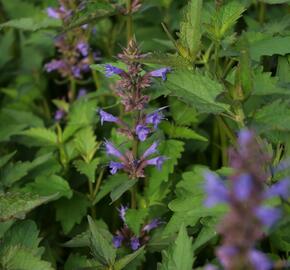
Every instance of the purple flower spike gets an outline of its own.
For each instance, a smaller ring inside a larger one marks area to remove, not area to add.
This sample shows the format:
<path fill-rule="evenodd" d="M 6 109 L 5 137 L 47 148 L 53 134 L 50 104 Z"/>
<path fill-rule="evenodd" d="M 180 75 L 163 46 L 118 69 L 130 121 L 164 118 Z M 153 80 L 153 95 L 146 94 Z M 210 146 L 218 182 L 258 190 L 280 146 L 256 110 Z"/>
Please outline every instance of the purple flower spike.
<path fill-rule="evenodd" d="M 260 207 L 255 211 L 256 215 L 264 226 L 269 227 L 270 227 L 280 218 L 281 214 L 280 210 L 275 208 L 265 207 Z"/>
<path fill-rule="evenodd" d="M 114 156 L 118 158 L 121 158 L 122 160 L 123 156 L 119 150 L 115 148 L 113 144 L 111 142 L 107 141 L 106 140 L 105 145 L 106 151 L 108 155 Z"/>
<path fill-rule="evenodd" d="M 158 157 L 151 159 L 150 159 L 145 162 L 149 165 L 155 165 L 159 171 L 160 170 L 162 169 L 162 166 L 164 162 L 167 158 L 166 158 L 162 156 L 159 157 Z"/>
<path fill-rule="evenodd" d="M 145 141 L 147 137 L 150 132 L 150 129 L 147 127 L 143 125 L 137 125 L 135 131 L 140 141 Z"/>
<path fill-rule="evenodd" d="M 162 114 L 161 110 L 165 108 L 160 108 L 162 109 L 157 110 L 152 113 L 147 115 L 146 118 L 145 122 L 148 124 L 153 124 L 154 128 L 156 129 L 161 121 L 164 119 L 164 115 Z"/>
<path fill-rule="evenodd" d="M 272 268 L 272 264 L 269 260 L 266 255 L 261 252 L 256 250 L 252 250 L 249 255 L 249 259 L 251 263 L 254 267 L 254 269 L 259 270 L 269 270 Z"/>
<path fill-rule="evenodd" d="M 65 115 L 65 111 L 60 109 L 56 111 L 54 117 L 55 121 L 60 121 Z"/>
<path fill-rule="evenodd" d="M 120 248 L 120 246 L 121 246 L 124 239 L 125 238 L 121 235 L 117 235 L 113 237 L 113 244 L 115 248 Z"/>
<path fill-rule="evenodd" d="M 204 176 L 204 177 L 206 181 L 205 186 L 205 190 L 207 194 L 207 198 L 205 202 L 205 206 L 209 207 L 213 206 L 219 203 L 226 202 L 228 201 L 228 192 L 224 184 L 221 179 L 211 172 L 206 172 Z"/>
<path fill-rule="evenodd" d="M 143 231 L 147 232 L 148 233 L 153 229 L 157 228 L 160 224 L 161 224 L 159 219 L 153 219 L 150 223 L 144 226 Z"/>
<path fill-rule="evenodd" d="M 276 196 L 280 196 L 284 199 L 287 200 L 289 197 L 290 184 L 290 180 L 289 179 L 285 179 L 283 180 L 282 180 L 270 187 L 265 193 L 265 197 L 268 198 L 274 197 Z"/>
<path fill-rule="evenodd" d="M 156 142 L 154 142 L 143 154 L 142 158 L 144 159 L 151 155 L 156 153 L 157 151 L 158 143 Z"/>
<path fill-rule="evenodd" d="M 118 207 L 119 216 L 124 223 L 126 222 L 125 218 L 126 212 L 128 209 L 128 207 L 126 206 L 121 205 L 119 209 Z"/>
<path fill-rule="evenodd" d="M 80 42 L 77 44 L 77 48 L 84 57 L 88 55 L 89 53 L 89 45 L 85 42 Z"/>
<path fill-rule="evenodd" d="M 138 249 L 140 247 L 140 243 L 138 238 L 136 237 L 132 237 L 130 240 L 131 249 L 134 251 Z"/>
<path fill-rule="evenodd" d="M 234 182 L 234 192 L 235 196 L 238 200 L 243 201 L 247 200 L 250 196 L 252 192 L 253 184 L 251 176 L 248 174 L 241 174 Z"/>
<path fill-rule="evenodd" d="M 110 161 L 109 168 L 110 166 L 110 173 L 112 174 L 116 174 L 118 170 L 122 169 L 124 166 L 122 163 L 113 161 Z"/>
<path fill-rule="evenodd" d="M 117 122 L 118 120 L 118 118 L 109 113 L 106 112 L 101 109 L 100 108 L 99 112 L 101 120 L 101 125 L 103 125 L 103 122 Z"/>
<path fill-rule="evenodd" d="M 171 68 L 170 67 L 167 67 L 163 68 L 149 72 L 149 74 L 153 77 L 161 77 L 164 82 L 167 78 L 166 79 L 166 74 L 171 71 Z"/>
<path fill-rule="evenodd" d="M 62 68 L 66 65 L 65 64 L 63 61 L 59 60 L 52 60 L 52 61 L 46 64 L 45 65 L 44 67 L 47 72 L 51 72 L 58 69 Z"/>
<path fill-rule="evenodd" d="M 217 254 L 222 265 L 227 269 L 229 268 L 232 258 L 232 257 L 236 255 L 237 251 L 234 247 L 230 246 L 222 246 L 218 248 L 217 253 Z"/>
<path fill-rule="evenodd" d="M 109 64 L 108 64 L 106 65 L 105 66 L 105 73 L 106 77 L 111 77 L 116 74 L 117 75 L 119 75 L 125 71 Z"/>
<path fill-rule="evenodd" d="M 250 142 L 254 135 L 253 132 L 247 129 L 244 129 L 240 131 L 238 137 L 238 144 L 243 147 L 244 146 L 245 146 Z"/>
<path fill-rule="evenodd" d="M 60 19 L 60 15 L 59 14 L 56 10 L 57 9 L 51 8 L 53 7 L 48 7 L 46 10 L 48 16 L 52 18 L 59 19 Z"/>

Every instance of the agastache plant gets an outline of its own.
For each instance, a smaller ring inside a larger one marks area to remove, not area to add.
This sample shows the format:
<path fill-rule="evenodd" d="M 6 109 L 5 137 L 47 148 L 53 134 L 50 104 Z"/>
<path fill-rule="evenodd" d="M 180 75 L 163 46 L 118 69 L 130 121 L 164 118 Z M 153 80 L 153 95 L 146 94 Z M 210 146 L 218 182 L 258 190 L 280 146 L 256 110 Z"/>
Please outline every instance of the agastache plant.
<path fill-rule="evenodd" d="M 209 207 L 213 206 L 219 203 L 226 203 L 229 207 L 229 211 L 219 225 L 219 232 L 222 236 L 222 245 L 215 251 L 224 269 L 229 270 L 240 270 L 244 269 L 255 270 L 270 270 L 272 267 L 272 263 L 265 254 L 257 250 L 255 246 L 258 240 L 262 239 L 264 233 L 263 228 L 269 228 L 274 225 L 281 215 L 281 211 L 274 207 L 264 206 L 265 200 L 274 196 L 278 196 L 286 200 L 289 196 L 290 183 L 288 179 L 282 180 L 268 189 L 266 185 L 270 157 L 263 152 L 261 146 L 257 143 L 254 132 L 247 130 L 242 130 L 239 135 L 237 149 L 231 150 L 230 155 L 231 165 L 234 169 L 234 173 L 229 179 L 229 185 L 227 186 L 224 181 L 210 171 L 205 174 L 206 183 L 205 188 L 208 196 L 205 204 Z M 211 265 L 212 269 L 217 269 Z"/>
<path fill-rule="evenodd" d="M 119 127 L 119 132 L 125 134 L 132 143 L 132 147 L 123 153 L 109 141 L 104 142 L 107 154 L 116 159 L 109 162 L 110 172 L 114 174 L 121 170 L 127 173 L 131 179 L 137 179 L 145 176 L 144 171 L 145 167 L 151 165 L 155 166 L 160 170 L 166 158 L 162 156 L 152 157 L 157 154 L 158 142 L 153 142 L 151 145 L 142 155 L 138 156 L 138 144 L 146 140 L 158 127 L 158 125 L 164 117 L 162 112 L 164 108 L 158 109 L 148 114 L 144 110 L 149 101 L 149 96 L 144 93 L 151 84 L 153 77 L 160 77 L 166 81 L 166 75 L 170 68 L 163 68 L 143 74 L 143 66 L 137 61 L 146 55 L 141 54 L 135 40 L 131 40 L 127 48 L 117 57 L 127 65 L 127 71 L 109 64 L 105 66 L 105 73 L 107 77 L 118 75 L 121 79 L 117 82 L 116 93 L 120 98 L 126 112 L 131 113 L 133 124 L 130 125 L 117 117 L 101 109 L 99 112 L 101 123 L 108 122 L 116 123 Z"/>
<path fill-rule="evenodd" d="M 158 219 L 154 219 L 152 220 L 148 223 L 142 226 L 141 230 L 140 231 L 139 236 L 135 235 L 131 229 L 127 226 L 126 221 L 126 212 L 128 209 L 128 207 L 121 206 L 118 210 L 119 212 L 119 216 L 123 224 L 122 228 L 116 232 L 116 234 L 113 238 L 113 244 L 115 248 L 119 248 L 123 245 L 130 248 L 130 249 L 134 251 L 148 242 L 150 238 L 149 233 L 154 229 L 158 227 L 162 222 Z"/>

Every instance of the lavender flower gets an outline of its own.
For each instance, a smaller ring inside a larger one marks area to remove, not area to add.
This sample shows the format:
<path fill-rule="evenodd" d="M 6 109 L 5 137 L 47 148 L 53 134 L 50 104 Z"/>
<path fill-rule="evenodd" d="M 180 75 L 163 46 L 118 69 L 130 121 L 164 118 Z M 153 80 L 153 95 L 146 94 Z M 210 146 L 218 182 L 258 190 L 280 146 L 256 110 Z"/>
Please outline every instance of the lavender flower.
<path fill-rule="evenodd" d="M 133 236 L 130 241 L 130 244 L 133 251 L 137 250 L 140 246 L 140 242 L 138 238 L 134 236 Z"/>
<path fill-rule="evenodd" d="M 258 251 L 254 249 L 250 251 L 249 255 L 249 259 L 251 263 L 254 267 L 254 269 L 259 270 L 269 270 L 272 268 L 272 264 L 269 259 L 268 259 L 266 255 L 265 255 L 261 252 Z"/>
<path fill-rule="evenodd" d="M 205 172 L 204 177 L 206 181 L 205 186 L 205 190 L 207 194 L 207 198 L 205 202 L 205 205 L 209 207 L 213 206 L 219 203 L 227 202 L 228 200 L 228 192 L 222 180 L 219 178 L 214 174 L 210 172 Z"/>
<path fill-rule="evenodd" d="M 113 161 L 110 161 L 109 167 L 110 169 L 110 173 L 112 174 L 116 174 L 118 170 L 122 169 L 123 167 L 124 169 L 124 165 L 122 163 Z"/>
<path fill-rule="evenodd" d="M 111 155 L 121 159 L 123 158 L 123 156 L 119 150 L 115 148 L 113 144 L 111 142 L 107 141 L 105 143 L 106 153 L 109 155 Z"/>
<path fill-rule="evenodd" d="M 162 166 L 164 162 L 166 159 L 166 157 L 160 156 L 159 157 L 153 158 L 146 161 L 147 164 L 150 165 L 155 165 L 159 171 L 160 170 L 162 169 Z"/>
<path fill-rule="evenodd" d="M 121 205 L 119 209 L 118 208 L 119 216 L 124 223 L 126 223 L 125 218 L 126 212 L 128 209 L 128 207 L 126 206 Z"/>
<path fill-rule="evenodd" d="M 157 110 L 152 113 L 147 115 L 145 120 L 146 124 L 153 124 L 153 125 L 156 130 L 160 122 L 164 119 L 164 116 L 161 111 L 162 110 L 165 108 L 161 108 Z"/>
<path fill-rule="evenodd" d="M 121 235 L 117 235 L 113 237 L 113 244 L 115 248 L 120 248 L 124 239 L 125 238 Z"/>
<path fill-rule="evenodd" d="M 143 153 L 142 158 L 143 159 L 145 159 L 149 156 L 156 153 L 157 151 L 158 144 L 159 143 L 155 142 Z"/>
<path fill-rule="evenodd" d="M 277 196 L 279 196 L 286 200 L 289 198 L 290 182 L 290 180 L 288 179 L 284 179 L 273 185 L 265 192 L 265 198 L 269 198 Z"/>
<path fill-rule="evenodd" d="M 77 98 L 78 99 L 86 95 L 87 94 L 87 90 L 85 88 L 81 88 L 78 93 Z"/>
<path fill-rule="evenodd" d="M 119 75 L 125 71 L 109 64 L 106 65 L 105 66 L 105 73 L 106 77 L 112 77 L 114 75 Z"/>
<path fill-rule="evenodd" d="M 57 70 L 61 68 L 65 67 L 65 63 L 61 60 L 52 60 L 52 61 L 46 64 L 45 65 L 44 67 L 47 72 L 51 72 L 55 70 Z"/>
<path fill-rule="evenodd" d="M 250 174 L 243 174 L 239 176 L 238 177 L 234 182 L 234 192 L 237 199 L 241 201 L 244 201 L 248 199 L 253 191 L 253 181 Z"/>
<path fill-rule="evenodd" d="M 230 267 L 232 259 L 237 253 L 237 249 L 231 246 L 222 246 L 218 248 L 217 253 L 217 254 L 222 265 L 227 269 Z"/>
<path fill-rule="evenodd" d="M 58 109 L 55 113 L 54 117 L 55 121 L 59 121 L 62 120 L 65 115 L 65 111 L 61 109 Z"/>
<path fill-rule="evenodd" d="M 150 129 L 147 127 L 143 125 L 139 125 L 141 124 L 137 125 L 135 131 L 140 141 L 145 141 L 147 137 L 150 132 Z"/>
<path fill-rule="evenodd" d="M 60 19 L 60 14 L 56 11 L 57 10 L 51 7 L 48 7 L 46 10 L 48 16 L 52 18 L 59 19 Z"/>
<path fill-rule="evenodd" d="M 77 48 L 83 56 L 87 56 L 89 53 L 89 45 L 85 42 L 80 42 L 77 44 Z"/>
<path fill-rule="evenodd" d="M 160 223 L 159 219 L 153 219 L 152 221 L 143 227 L 142 231 L 149 233 L 151 230 L 157 228 L 160 224 Z"/>
<path fill-rule="evenodd" d="M 72 66 L 71 70 L 74 77 L 76 78 L 80 78 L 81 76 L 81 71 L 80 67 L 76 66 Z"/>
<path fill-rule="evenodd" d="M 101 120 L 101 124 L 102 126 L 104 121 L 107 122 L 115 122 L 115 124 L 118 120 L 118 118 L 109 113 L 106 112 L 101 109 L 100 108 L 99 112 Z"/>
<path fill-rule="evenodd" d="M 166 79 L 166 74 L 171 71 L 171 68 L 167 67 L 163 68 L 149 72 L 149 75 L 153 77 L 161 77 L 164 82 L 167 78 Z"/>
<path fill-rule="evenodd" d="M 274 223 L 281 217 L 281 213 L 279 209 L 269 207 L 265 207 L 261 206 L 262 207 L 257 208 L 255 212 L 256 216 L 257 216 L 264 226 L 269 227 L 273 226 Z"/>

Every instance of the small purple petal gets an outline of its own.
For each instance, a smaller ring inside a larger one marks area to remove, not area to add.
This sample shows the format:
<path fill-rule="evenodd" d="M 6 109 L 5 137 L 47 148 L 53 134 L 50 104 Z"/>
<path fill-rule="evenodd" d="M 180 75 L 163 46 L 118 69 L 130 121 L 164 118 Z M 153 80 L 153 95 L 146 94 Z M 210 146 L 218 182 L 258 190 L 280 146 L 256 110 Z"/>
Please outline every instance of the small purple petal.
<path fill-rule="evenodd" d="M 160 122 L 164 119 L 164 115 L 162 114 L 161 110 L 165 108 L 160 108 L 162 109 L 157 110 L 152 113 L 147 115 L 146 118 L 145 122 L 148 124 L 153 124 L 155 129 L 157 128 Z"/>
<path fill-rule="evenodd" d="M 114 156 L 118 158 L 123 158 L 123 156 L 119 150 L 115 148 L 113 144 L 111 142 L 107 141 L 105 143 L 106 152 L 109 156 L 110 155 Z"/>
<path fill-rule="evenodd" d="M 136 237 L 131 237 L 130 242 L 131 247 L 133 251 L 137 250 L 140 246 L 140 243 L 138 238 Z"/>
<path fill-rule="evenodd" d="M 55 121 L 60 121 L 65 115 L 65 111 L 60 109 L 56 111 L 54 117 Z"/>
<path fill-rule="evenodd" d="M 148 233 L 153 229 L 157 228 L 160 224 L 161 224 L 159 219 L 153 219 L 150 223 L 144 226 L 142 230 Z"/>
<path fill-rule="evenodd" d="M 269 227 L 270 227 L 281 217 L 281 213 L 279 209 L 267 207 L 260 207 L 256 209 L 255 213 L 256 215 L 264 226 Z"/>
<path fill-rule="evenodd" d="M 250 196 L 252 192 L 253 186 L 253 182 L 250 174 L 241 174 L 234 182 L 234 194 L 237 199 L 241 201 L 243 201 L 247 200 Z"/>
<path fill-rule="evenodd" d="M 279 196 L 286 200 L 289 198 L 290 182 L 290 180 L 288 179 L 284 179 L 273 185 L 269 188 L 268 189 L 265 193 L 265 197 L 267 198 L 276 197 L 274 196 Z"/>
<path fill-rule="evenodd" d="M 125 218 L 126 212 L 128 209 L 128 207 L 126 206 L 121 205 L 119 209 L 118 207 L 119 216 L 124 223 L 126 222 Z"/>
<path fill-rule="evenodd" d="M 205 186 L 205 190 L 207 194 L 207 198 L 205 202 L 206 207 L 211 207 L 219 203 L 227 202 L 228 200 L 228 192 L 225 185 L 224 184 L 221 179 L 211 172 L 205 172 L 204 177 L 206 181 Z"/>
<path fill-rule="evenodd" d="M 135 131 L 140 141 L 145 141 L 147 137 L 150 132 L 150 128 L 147 127 L 143 125 L 137 125 Z"/>
<path fill-rule="evenodd" d="M 84 57 L 88 55 L 89 53 L 89 45 L 85 42 L 80 42 L 77 44 L 77 48 Z"/>
<path fill-rule="evenodd" d="M 74 77 L 76 78 L 80 78 L 81 76 L 81 69 L 77 66 L 73 66 L 71 69 L 72 72 Z"/>
<path fill-rule="evenodd" d="M 166 79 L 166 74 L 171 71 L 171 68 L 167 67 L 163 68 L 149 72 L 149 74 L 153 77 L 161 77 L 164 82 L 167 78 Z"/>
<path fill-rule="evenodd" d="M 52 8 L 53 7 L 48 7 L 46 10 L 48 16 L 52 18 L 59 19 L 60 19 L 60 16 L 56 9 Z"/>
<path fill-rule="evenodd" d="M 269 270 L 272 268 L 272 264 L 265 254 L 264 254 L 261 252 L 256 250 L 252 250 L 249 255 L 249 259 L 251 263 L 254 267 L 255 270 Z"/>
<path fill-rule="evenodd" d="M 232 260 L 232 257 L 236 255 L 237 251 L 234 247 L 230 246 L 222 246 L 218 248 L 217 253 L 219 259 L 222 265 L 227 269 L 230 267 L 230 264 Z"/>
<path fill-rule="evenodd" d="M 252 139 L 254 135 L 255 134 L 251 131 L 247 129 L 243 129 L 239 132 L 238 139 L 238 144 L 243 147 L 247 145 Z"/>
<path fill-rule="evenodd" d="M 121 235 L 117 235 L 113 237 L 113 244 L 115 248 L 120 248 L 120 246 L 121 246 L 124 239 L 125 238 Z"/>
<path fill-rule="evenodd" d="M 109 167 L 110 169 L 110 173 L 112 174 L 116 174 L 118 170 L 122 169 L 124 166 L 122 163 L 113 161 L 110 161 Z"/>
<path fill-rule="evenodd" d="M 155 142 L 143 153 L 142 158 L 143 159 L 144 159 L 151 155 L 156 153 L 157 151 L 158 144 L 159 143 Z"/>
<path fill-rule="evenodd" d="M 217 270 L 219 269 L 215 266 L 211 264 L 209 264 L 205 266 L 204 269 L 205 270 Z"/>
<path fill-rule="evenodd" d="M 149 165 L 155 165 L 159 171 L 160 170 L 162 169 L 162 166 L 164 162 L 167 158 L 162 156 L 158 157 L 156 157 L 152 159 L 147 160 L 146 163 Z"/>
<path fill-rule="evenodd" d="M 78 99 L 86 95 L 87 94 L 87 90 L 85 88 L 81 88 L 78 93 L 77 98 Z"/>
<path fill-rule="evenodd" d="M 111 77 L 116 74 L 117 75 L 119 75 L 125 71 L 109 64 L 108 64 L 106 65 L 105 66 L 105 73 L 106 77 Z"/>
<path fill-rule="evenodd" d="M 103 122 L 117 122 L 118 120 L 118 118 L 109 113 L 106 112 L 101 109 L 100 108 L 99 112 L 101 120 L 101 125 L 103 125 Z"/>
<path fill-rule="evenodd" d="M 44 67 L 47 72 L 51 72 L 58 69 L 63 68 L 65 67 L 65 63 L 61 60 L 52 60 L 52 61 L 46 64 L 45 65 Z"/>

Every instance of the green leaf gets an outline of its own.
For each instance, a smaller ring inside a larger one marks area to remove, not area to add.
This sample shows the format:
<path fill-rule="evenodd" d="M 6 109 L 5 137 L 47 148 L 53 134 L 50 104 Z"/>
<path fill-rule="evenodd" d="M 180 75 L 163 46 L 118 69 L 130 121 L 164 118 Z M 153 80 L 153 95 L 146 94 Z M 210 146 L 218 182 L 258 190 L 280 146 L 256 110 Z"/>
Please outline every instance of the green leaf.
<path fill-rule="evenodd" d="M 142 254 L 144 253 L 144 246 L 134 252 L 134 253 L 127 255 L 115 262 L 114 266 L 114 270 L 119 270 L 123 269 L 131 262 L 137 257 Z"/>
<path fill-rule="evenodd" d="M 87 209 L 90 205 L 90 203 L 87 198 L 87 197 L 81 194 L 75 193 L 71 199 L 62 198 L 55 203 L 56 211 L 56 220 L 61 222 L 62 227 L 65 234 L 68 234 L 74 226 L 76 224 L 80 224 L 83 218 L 87 213 Z"/>
<path fill-rule="evenodd" d="M 94 261 L 90 259 L 89 259 L 85 256 L 79 254 L 71 253 L 68 258 L 64 266 L 64 270 L 79 270 L 88 267 L 96 267 L 93 269 L 97 269 L 97 267 L 101 266 L 101 265 Z"/>
<path fill-rule="evenodd" d="M 35 179 L 35 182 L 27 184 L 25 188 L 25 190 L 42 195 L 46 196 L 54 194 L 58 194 L 57 195 L 58 198 L 63 196 L 67 198 L 71 198 L 73 194 L 71 189 L 67 181 L 61 177 L 57 175 L 52 175 L 48 176 L 40 176 Z"/>
<path fill-rule="evenodd" d="M 191 0 L 186 8 L 186 10 L 183 18 L 180 24 L 180 39 L 182 47 L 186 50 L 188 55 L 189 55 L 191 60 L 195 59 L 199 50 L 201 41 L 201 27 L 202 5 L 202 0 Z"/>
<path fill-rule="evenodd" d="M 5 194 L 0 194 L 0 222 L 17 219 L 26 217 L 25 216 L 25 214 L 38 206 L 47 202 L 51 200 L 55 199 L 55 195 L 44 197 L 42 197 L 38 195 L 26 193 L 3 193 Z"/>
<path fill-rule="evenodd" d="M 128 181 L 128 176 L 125 174 L 119 174 L 115 175 L 112 175 L 108 177 L 109 178 L 103 181 L 104 182 L 100 189 L 100 191 L 98 192 L 96 197 L 93 203 L 94 205 L 97 203 L 108 194 L 112 191 L 116 189 L 118 187 L 123 183 Z"/>
<path fill-rule="evenodd" d="M 39 146 L 56 146 L 57 144 L 57 135 L 51 130 L 44 128 L 31 128 L 31 129 L 21 132 L 20 135 L 22 135 L 26 136 L 35 140 L 34 143 L 34 145 Z"/>
<path fill-rule="evenodd" d="M 141 228 L 142 224 L 143 225 L 146 218 L 148 214 L 148 209 L 142 208 L 144 209 L 128 209 L 126 212 L 126 214 L 125 219 L 126 217 L 126 223 L 129 227 L 133 231 L 135 235 L 139 236 Z"/>
<path fill-rule="evenodd" d="M 49 18 L 19 18 L 21 19 L 16 19 L 8 21 L 4 23 L 0 24 L 0 29 L 8 27 L 15 28 L 22 30 L 31 31 L 36 31 L 41 29 L 52 28 L 60 27 L 61 25 L 60 21 Z"/>
<path fill-rule="evenodd" d="M 178 138 L 189 139 L 193 139 L 206 142 L 207 140 L 208 139 L 204 137 L 193 130 L 191 128 L 179 126 L 175 126 L 173 123 L 167 122 L 162 122 L 164 123 L 160 124 L 161 129 L 171 138 Z"/>
<path fill-rule="evenodd" d="M 0 168 L 4 166 L 16 153 L 18 151 L 15 151 L 11 153 L 5 155 L 0 158 Z"/>
<path fill-rule="evenodd" d="M 279 4 L 286 3 L 290 3 L 290 1 L 288 0 L 259 0 L 262 2 L 269 4 Z"/>
<path fill-rule="evenodd" d="M 221 112 L 229 110 L 229 106 L 220 102 L 216 101 L 217 96 L 223 92 L 223 86 L 216 81 L 213 80 L 206 75 L 204 75 L 187 70 L 176 70 L 176 71 L 168 75 L 168 79 L 165 85 L 166 88 L 170 90 L 171 94 L 177 96 L 186 103 L 196 109 L 202 113 L 213 113 L 217 114 Z"/>
<path fill-rule="evenodd" d="M 100 160 L 99 158 L 95 158 L 88 163 L 82 160 L 78 160 L 74 161 L 74 165 L 78 171 L 82 174 L 86 175 L 90 182 L 94 183 L 95 181 L 95 172 L 100 162 Z"/>
<path fill-rule="evenodd" d="M 112 203 L 118 199 L 127 191 L 132 187 L 138 182 L 138 179 L 126 179 L 128 180 L 124 182 L 120 184 L 120 185 L 113 189 L 110 195 L 111 199 L 111 203 Z"/>
<path fill-rule="evenodd" d="M 112 243 L 107 240 L 109 239 L 106 239 L 102 233 L 102 232 L 94 222 L 90 216 L 88 216 L 89 228 L 90 228 L 91 236 L 91 242 L 93 247 L 93 251 L 95 256 L 100 263 L 106 266 L 110 266 L 114 265 L 115 260 L 116 256 L 116 251 L 113 247 Z"/>
<path fill-rule="evenodd" d="M 159 268 L 159 270 L 191 270 L 193 266 L 194 259 L 193 254 L 193 250 L 192 239 L 188 236 L 187 232 L 186 227 L 182 224 L 175 242 L 171 247 L 169 251 L 164 251 L 163 256 L 162 264 Z"/>

